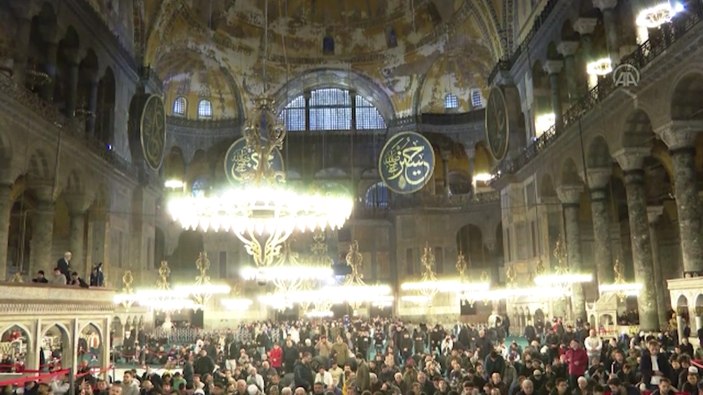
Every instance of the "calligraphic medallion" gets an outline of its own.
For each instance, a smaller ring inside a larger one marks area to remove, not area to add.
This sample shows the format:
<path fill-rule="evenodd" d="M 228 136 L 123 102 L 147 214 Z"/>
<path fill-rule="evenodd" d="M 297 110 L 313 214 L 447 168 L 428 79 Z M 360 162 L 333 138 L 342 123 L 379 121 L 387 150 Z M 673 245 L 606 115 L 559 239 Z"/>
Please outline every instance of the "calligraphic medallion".
<path fill-rule="evenodd" d="M 142 110 L 140 121 L 140 136 L 143 153 L 146 163 L 154 170 L 158 170 L 161 165 L 164 154 L 165 146 L 165 120 L 164 105 L 161 97 L 154 95 L 150 95 L 147 99 Z"/>
<path fill-rule="evenodd" d="M 508 149 L 509 127 L 508 110 L 506 100 L 501 87 L 493 87 L 490 93 L 485 112 L 485 125 L 487 141 L 492 154 L 496 160 L 502 160 L 505 156 Z"/>
<path fill-rule="evenodd" d="M 418 133 L 412 132 L 403 132 L 393 136 L 387 141 L 382 150 L 379 159 L 379 173 L 384 184 L 392 191 L 401 194 L 408 194 L 420 191 L 433 175 L 434 167 L 434 152 L 431 144 L 425 137 Z"/>
<path fill-rule="evenodd" d="M 225 156 L 224 167 L 226 176 L 229 182 L 233 184 L 240 183 L 247 180 L 248 175 L 255 171 L 259 164 L 259 154 L 257 153 L 248 146 L 245 138 L 240 138 L 233 143 L 229 148 Z M 275 149 L 269 156 L 268 161 L 269 168 L 276 172 L 284 172 L 284 164 L 282 156 L 279 150 Z"/>

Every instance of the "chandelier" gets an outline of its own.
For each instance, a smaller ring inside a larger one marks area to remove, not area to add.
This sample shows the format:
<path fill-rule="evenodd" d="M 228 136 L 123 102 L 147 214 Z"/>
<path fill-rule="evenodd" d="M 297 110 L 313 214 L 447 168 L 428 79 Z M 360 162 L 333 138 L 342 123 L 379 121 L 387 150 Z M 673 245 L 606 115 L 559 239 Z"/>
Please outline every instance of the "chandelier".
<path fill-rule="evenodd" d="M 181 294 L 186 294 L 191 296 L 195 302 L 195 306 L 203 307 L 207 304 L 213 295 L 218 294 L 228 294 L 231 289 L 229 285 L 225 284 L 214 284 L 210 281 L 210 277 L 207 273 L 211 264 L 206 252 L 200 252 L 198 257 L 195 263 L 199 273 L 196 277 L 196 282 L 192 285 L 179 285 L 175 286 L 175 291 Z"/>
<path fill-rule="evenodd" d="M 173 198 L 168 205 L 172 217 L 186 229 L 195 229 L 233 232 L 242 243 L 257 267 L 267 267 L 281 264 L 282 246 L 294 231 L 309 231 L 341 228 L 351 214 L 354 200 L 347 193 L 325 188 L 310 191 L 296 190 L 287 185 L 283 160 L 280 154 L 286 135 L 285 125 L 275 114 L 274 101 L 267 96 L 268 18 L 268 0 L 265 0 L 265 25 L 262 76 L 263 85 L 262 96 L 255 101 L 255 107 L 243 130 L 243 138 L 233 143 L 226 155 L 224 166 L 228 180 L 234 185 L 210 196 L 196 196 Z"/>
<path fill-rule="evenodd" d="M 123 284 L 122 291 L 113 297 L 113 303 L 117 305 L 121 305 L 127 312 L 137 300 L 134 290 L 132 286 L 134 279 L 131 270 L 128 270 L 123 273 L 122 280 Z"/>
<path fill-rule="evenodd" d="M 614 282 L 609 284 L 599 284 L 599 294 L 613 294 L 617 296 L 619 301 L 623 301 L 627 296 L 638 296 L 642 288 L 642 283 L 629 283 L 625 281 L 624 274 L 624 265 L 616 258 L 614 266 L 614 273 L 615 275 Z"/>
<path fill-rule="evenodd" d="M 138 290 L 135 295 L 140 305 L 147 308 L 152 311 L 158 311 L 168 314 L 182 310 L 197 309 L 202 308 L 202 305 L 198 304 L 192 299 L 188 297 L 189 295 L 179 290 L 171 289 L 169 279 L 171 272 L 167 261 L 161 261 L 159 271 L 158 269 L 159 277 L 157 280 L 155 289 Z"/>
<path fill-rule="evenodd" d="M 593 278 L 592 274 L 586 273 L 572 273 L 569 268 L 566 259 L 566 249 L 564 248 L 564 244 L 561 240 L 557 240 L 553 254 L 557 261 L 557 264 L 552 273 L 540 273 L 534 278 L 534 282 L 537 286 L 542 287 L 570 288 L 573 286 L 578 284 L 591 282 Z"/>
<path fill-rule="evenodd" d="M 636 19 L 636 25 L 645 28 L 657 28 L 662 25 L 671 21 L 672 18 L 678 13 L 684 10 L 683 3 L 666 1 L 642 10 L 638 15 Z"/>

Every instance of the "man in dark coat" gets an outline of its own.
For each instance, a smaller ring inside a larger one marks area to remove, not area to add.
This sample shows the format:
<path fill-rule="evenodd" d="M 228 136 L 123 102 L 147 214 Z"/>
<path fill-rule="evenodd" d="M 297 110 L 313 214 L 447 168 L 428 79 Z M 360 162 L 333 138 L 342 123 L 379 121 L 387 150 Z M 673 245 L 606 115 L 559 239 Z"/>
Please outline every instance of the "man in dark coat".
<path fill-rule="evenodd" d="M 666 356 L 659 352 L 659 343 L 655 340 L 650 340 L 647 345 L 647 349 L 642 354 L 640 361 L 640 369 L 642 377 L 642 383 L 653 389 L 657 388 L 660 380 L 663 377 L 672 378 L 673 370 Z"/>
<path fill-rule="evenodd" d="M 302 358 L 295 363 L 294 372 L 294 382 L 296 387 L 300 387 L 304 388 L 309 393 L 312 389 L 314 378 L 312 371 L 309 364 L 312 358 L 310 352 L 304 352 Z"/>

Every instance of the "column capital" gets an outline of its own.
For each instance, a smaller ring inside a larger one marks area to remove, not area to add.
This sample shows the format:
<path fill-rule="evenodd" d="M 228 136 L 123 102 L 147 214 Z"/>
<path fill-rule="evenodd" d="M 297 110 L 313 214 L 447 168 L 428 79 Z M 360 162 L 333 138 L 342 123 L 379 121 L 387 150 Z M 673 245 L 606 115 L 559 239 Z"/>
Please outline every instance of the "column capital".
<path fill-rule="evenodd" d="M 672 121 L 655 129 L 655 132 L 664 142 L 670 150 L 674 151 L 679 149 L 690 148 L 694 147 L 698 133 L 703 132 L 703 121 L 697 120 L 693 121 Z"/>
<path fill-rule="evenodd" d="M 650 149 L 645 147 L 637 147 L 635 148 L 624 148 L 614 153 L 613 156 L 619 164 L 621 168 L 625 171 L 629 171 L 642 169 L 644 160 L 650 153 Z"/>
<path fill-rule="evenodd" d="M 90 201 L 86 197 L 84 193 L 66 193 L 68 194 L 63 194 L 68 208 L 69 213 L 72 217 L 75 216 L 85 214 L 87 210 L 90 205 Z"/>
<path fill-rule="evenodd" d="M 575 55 L 576 51 L 577 51 L 580 44 L 578 41 L 562 41 L 557 45 L 557 50 L 562 56 L 566 57 Z"/>
<path fill-rule="evenodd" d="M 605 187 L 608 183 L 612 174 L 612 169 L 603 167 L 601 168 L 588 168 L 584 177 L 590 189 L 601 189 Z"/>
<path fill-rule="evenodd" d="M 656 206 L 647 206 L 647 213 L 648 221 L 651 225 L 652 224 L 656 223 L 662 214 L 663 212 L 663 207 L 662 205 L 658 205 Z"/>
<path fill-rule="evenodd" d="M 593 6 L 598 9 L 602 11 L 613 9 L 617 6 L 618 1 L 616 0 L 593 0 Z"/>
<path fill-rule="evenodd" d="M 54 188 L 53 181 L 51 180 L 39 178 L 34 178 L 30 177 L 27 184 L 28 189 L 32 190 L 40 201 L 51 202 L 53 203 L 54 199 Z"/>
<path fill-rule="evenodd" d="M 581 17 L 576 20 L 573 25 L 573 29 L 581 35 L 588 35 L 592 34 L 595 29 L 597 25 L 598 20 L 595 18 L 589 18 Z"/>
<path fill-rule="evenodd" d="M 583 185 L 563 185 L 557 188 L 557 193 L 558 197 L 562 204 L 577 204 L 580 202 L 581 194 L 583 191 Z"/>
<path fill-rule="evenodd" d="M 543 67 L 544 71 L 550 75 L 557 74 L 559 74 L 563 68 L 563 61 L 559 60 L 546 60 Z"/>

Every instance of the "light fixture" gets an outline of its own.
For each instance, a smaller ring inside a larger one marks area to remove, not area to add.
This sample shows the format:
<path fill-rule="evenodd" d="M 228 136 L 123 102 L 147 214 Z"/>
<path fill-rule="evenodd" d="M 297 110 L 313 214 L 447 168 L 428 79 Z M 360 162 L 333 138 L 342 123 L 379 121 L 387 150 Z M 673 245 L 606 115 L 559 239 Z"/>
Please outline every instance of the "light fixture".
<path fill-rule="evenodd" d="M 612 60 L 608 56 L 600 59 L 587 63 L 587 71 L 588 75 L 603 76 L 610 74 L 613 70 Z"/>
<path fill-rule="evenodd" d="M 164 187 L 171 189 L 182 189 L 185 185 L 185 184 L 182 180 L 178 179 L 169 179 L 164 182 Z"/>
<path fill-rule="evenodd" d="M 544 134 L 548 130 L 554 126 L 556 122 L 556 117 L 554 113 L 545 113 L 535 117 L 535 137 L 537 138 Z"/>
<path fill-rule="evenodd" d="M 662 25 L 671 21 L 672 18 L 678 13 L 684 10 L 683 4 L 676 2 L 671 2 L 667 1 L 641 10 L 636 19 L 636 25 L 645 28 L 657 28 Z"/>
<path fill-rule="evenodd" d="M 333 312 L 329 310 L 312 310 L 306 312 L 305 315 L 308 318 L 326 318 L 333 317 Z"/>
<path fill-rule="evenodd" d="M 556 299 L 567 296 L 569 293 L 567 288 L 559 287 L 526 287 L 493 289 L 486 292 L 481 295 L 484 300 L 493 301 L 515 299 L 525 297 L 540 299 Z"/>
<path fill-rule="evenodd" d="M 582 273 L 556 273 L 554 274 L 543 274 L 535 276 L 534 283 L 539 286 L 562 285 L 568 285 L 582 283 L 586 283 L 591 282 L 593 278 L 592 274 Z"/>
<path fill-rule="evenodd" d="M 429 303 L 432 299 L 428 296 L 422 295 L 404 295 L 400 297 L 401 301 L 410 303 L 423 304 Z"/>
<path fill-rule="evenodd" d="M 191 295 L 197 305 L 205 306 L 213 295 L 218 294 L 228 294 L 231 290 L 230 286 L 226 284 L 213 284 L 210 280 L 208 273 L 207 273 L 210 267 L 210 262 L 206 252 L 200 252 L 195 264 L 199 272 L 197 276 L 194 284 L 188 285 L 178 285 L 174 287 L 174 290 L 182 294 Z"/>
<path fill-rule="evenodd" d="M 243 280 L 252 281 L 270 281 L 281 280 L 285 281 L 298 280 L 313 280 L 324 281 L 333 277 L 333 271 L 331 267 L 327 267 L 300 265 L 288 265 L 284 264 L 279 266 L 256 268 L 252 267 L 245 267 L 240 270 L 240 275 Z"/>
<path fill-rule="evenodd" d="M 432 281 L 426 281 L 406 282 L 401 284 L 401 290 L 406 291 L 423 291 L 429 288 L 437 291 L 434 293 L 452 293 L 475 292 L 484 292 L 490 290 L 490 283 L 482 281 L 478 282 L 465 282 L 458 279 L 437 279 Z"/>
<path fill-rule="evenodd" d="M 128 311 L 134 303 L 138 300 L 136 296 L 132 287 L 133 281 L 133 276 L 130 269 L 124 272 L 122 279 L 123 285 L 122 292 L 114 295 L 113 299 L 113 303 L 117 305 L 121 305 L 124 309 Z"/>
<path fill-rule="evenodd" d="M 280 152 L 286 136 L 286 129 L 282 122 L 275 114 L 274 101 L 267 96 L 268 18 L 264 18 L 265 26 L 262 73 L 263 86 L 262 97 L 257 99 L 243 130 L 243 139 L 237 140 L 227 152 L 224 165 L 226 174 L 232 186 L 209 196 L 186 196 L 174 197 L 169 201 L 168 208 L 171 215 L 183 228 L 233 232 L 239 240 L 243 242 L 247 253 L 251 255 L 257 267 L 267 267 L 280 264 L 283 244 L 294 231 L 309 231 L 340 228 L 350 216 L 354 204 L 353 199 L 347 192 L 334 191 L 328 186 L 314 190 L 295 189 L 287 185 Z M 265 14 L 268 15 L 268 1 L 265 1 Z"/>
<path fill-rule="evenodd" d="M 491 181 L 493 177 L 492 176 L 490 173 L 478 173 L 473 175 L 473 180 L 477 182 L 483 182 L 485 183 Z"/>
<path fill-rule="evenodd" d="M 618 299 L 622 301 L 629 296 L 638 296 L 643 286 L 641 283 L 627 283 L 624 277 L 624 266 L 617 257 L 614 266 L 614 282 L 610 284 L 599 284 L 599 294 L 613 294 L 617 295 Z"/>
<path fill-rule="evenodd" d="M 313 290 L 304 290 L 281 293 L 272 293 L 259 296 L 259 301 L 268 306 L 279 309 L 284 306 L 291 307 L 296 304 L 308 302 L 313 304 L 318 303 L 323 300 L 330 304 L 337 304 L 350 303 L 348 304 L 373 302 L 379 300 L 389 300 L 393 298 L 390 286 L 386 285 L 367 285 L 363 286 L 353 285 L 340 285 L 336 286 L 328 286 Z"/>
<path fill-rule="evenodd" d="M 243 311 L 248 310 L 253 303 L 252 299 L 244 298 L 224 298 L 220 300 L 221 305 L 226 309 L 233 311 Z"/>

